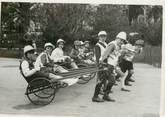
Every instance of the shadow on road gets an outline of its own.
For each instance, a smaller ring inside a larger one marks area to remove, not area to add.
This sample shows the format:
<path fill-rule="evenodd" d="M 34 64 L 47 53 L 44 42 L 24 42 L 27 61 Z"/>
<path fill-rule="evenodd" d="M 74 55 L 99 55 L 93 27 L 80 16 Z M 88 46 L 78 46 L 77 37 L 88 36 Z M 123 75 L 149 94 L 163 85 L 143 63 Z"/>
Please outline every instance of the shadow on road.
<path fill-rule="evenodd" d="M 26 110 L 35 109 L 43 107 L 44 106 L 35 105 L 31 103 L 27 104 L 25 104 L 14 106 L 13 109 L 20 110 Z"/>

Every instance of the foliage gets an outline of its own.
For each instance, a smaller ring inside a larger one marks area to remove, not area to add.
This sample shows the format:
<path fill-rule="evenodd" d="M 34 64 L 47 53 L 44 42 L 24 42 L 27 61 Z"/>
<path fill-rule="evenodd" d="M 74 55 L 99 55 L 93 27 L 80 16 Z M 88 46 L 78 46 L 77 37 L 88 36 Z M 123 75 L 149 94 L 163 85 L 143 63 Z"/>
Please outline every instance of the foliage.
<path fill-rule="evenodd" d="M 97 40 L 97 34 L 100 30 L 104 30 L 108 32 L 108 42 L 114 39 L 116 35 L 119 31 L 125 31 L 128 33 L 135 31 L 140 33 L 145 41 L 150 44 L 155 45 L 161 45 L 162 35 L 162 6 L 156 6 L 132 5 L 131 6 L 125 5 L 108 5 L 100 4 L 102 5 L 80 4 L 59 4 L 37 3 L 6 3 L 2 2 L 2 34 L 1 47 L 5 45 L 2 42 L 7 42 L 8 45 L 11 40 L 11 45 L 18 46 L 25 44 L 27 44 L 27 40 L 25 39 L 25 35 L 28 31 L 33 32 L 37 32 L 35 34 L 41 33 L 39 35 L 32 37 L 37 39 L 37 45 L 41 45 L 43 48 L 43 43 L 47 42 L 51 42 L 55 44 L 58 38 L 63 38 L 67 43 L 71 45 L 74 40 L 90 40 L 94 44 Z M 130 19 L 135 21 L 132 23 Z"/>
<path fill-rule="evenodd" d="M 69 43 L 74 40 L 77 39 L 81 39 L 81 40 L 88 37 L 89 35 L 90 25 L 87 29 L 86 25 L 88 25 L 90 19 L 89 16 L 91 12 L 89 12 L 90 6 L 85 4 L 79 4 L 81 5 L 73 4 L 43 4 L 40 8 L 35 10 L 36 13 L 37 11 L 35 18 L 40 23 L 42 28 L 41 29 L 43 32 L 43 36 L 45 39 L 45 41 L 49 41 L 55 43 L 58 38 L 63 38 Z"/>
<path fill-rule="evenodd" d="M 140 21 L 140 18 L 145 18 L 144 20 L 142 19 L 141 22 L 136 21 L 131 27 L 132 27 L 132 29 L 140 33 L 142 36 L 141 38 L 147 43 L 151 45 L 157 46 L 160 45 L 161 47 L 162 41 L 162 7 L 160 6 L 153 6 L 152 8 L 148 6 L 146 7 L 145 7 L 147 12 L 146 15 L 147 16 L 138 17 Z"/>
<path fill-rule="evenodd" d="M 21 44 L 25 41 L 23 39 L 23 35 L 27 30 L 28 25 L 29 27 L 29 19 L 30 21 L 29 12 L 30 12 L 29 9 L 32 5 L 33 4 L 25 3 L 9 3 L 3 2 L 2 5 L 2 10 L 1 14 L 2 14 L 1 20 L 2 32 L 2 39 L 4 39 L 3 42 L 7 41 L 7 42 L 17 43 Z M 6 43 L 8 44 L 10 43 Z M 3 43 L 2 44 L 3 46 Z"/>
<path fill-rule="evenodd" d="M 98 8 L 97 12 L 96 12 L 94 30 L 95 34 L 97 34 L 100 30 L 104 30 L 109 33 L 108 36 L 108 42 L 114 40 L 115 38 L 115 37 L 119 31 L 124 31 L 128 32 L 129 28 L 128 22 L 128 18 L 125 13 L 124 15 L 123 8 L 122 4 L 121 6 L 115 5 L 114 5 L 100 5 Z"/>

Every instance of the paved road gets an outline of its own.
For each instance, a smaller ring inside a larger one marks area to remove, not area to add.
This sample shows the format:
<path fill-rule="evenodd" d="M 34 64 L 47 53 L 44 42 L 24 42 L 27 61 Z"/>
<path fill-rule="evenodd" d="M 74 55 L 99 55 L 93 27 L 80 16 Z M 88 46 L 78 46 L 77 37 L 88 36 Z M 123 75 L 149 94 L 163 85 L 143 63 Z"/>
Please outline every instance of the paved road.
<path fill-rule="evenodd" d="M 144 117 L 158 117 L 160 101 L 160 85 L 161 73 L 160 69 L 154 67 L 146 64 L 135 64 L 135 78 L 136 82 L 131 87 L 127 87 L 132 91 L 130 92 L 124 92 L 120 91 L 120 85 L 112 87 L 114 92 L 110 95 L 117 100 L 115 103 L 110 102 L 98 103 L 93 103 L 90 98 L 92 97 L 95 84 L 95 78 L 86 85 L 79 85 L 77 84 L 73 86 L 60 90 L 57 94 L 54 101 L 49 105 L 43 107 L 37 106 L 32 105 L 24 94 L 25 93 L 25 89 L 27 85 L 22 76 L 20 75 L 18 67 L 19 61 L 15 59 L 8 59 L 0 58 L 0 114 L 16 114 L 20 115 L 24 114 L 33 115 L 43 115 L 64 116 L 87 117 Z"/>

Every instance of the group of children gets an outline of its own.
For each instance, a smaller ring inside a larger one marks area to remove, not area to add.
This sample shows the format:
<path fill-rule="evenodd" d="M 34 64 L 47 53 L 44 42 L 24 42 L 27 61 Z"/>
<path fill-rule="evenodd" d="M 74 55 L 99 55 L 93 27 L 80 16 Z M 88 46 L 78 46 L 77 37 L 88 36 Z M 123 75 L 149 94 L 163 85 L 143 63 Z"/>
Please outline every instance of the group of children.
<path fill-rule="evenodd" d="M 144 42 L 144 41 L 140 39 L 135 42 L 133 46 L 127 39 L 127 35 L 126 32 L 121 32 L 117 34 L 116 39 L 108 43 L 108 44 L 105 42 L 107 37 L 107 33 L 104 31 L 100 31 L 98 34 L 99 41 L 98 42 L 95 47 L 95 52 L 96 60 L 97 64 L 101 64 L 106 63 L 108 68 L 108 70 L 103 72 L 98 72 L 97 77 L 97 83 L 95 87 L 94 95 L 92 99 L 93 102 L 99 102 L 110 101 L 114 102 L 115 100 L 109 97 L 109 93 L 112 92 L 111 90 L 117 79 L 121 78 L 121 91 L 125 91 L 129 92 L 130 90 L 129 91 L 126 87 L 126 85 L 130 86 L 132 84 L 128 83 L 131 81 L 134 82 L 134 80 L 130 78 L 133 74 L 133 63 L 132 61 L 136 53 L 139 53 L 142 49 Z M 100 99 L 99 95 L 102 90 L 103 97 L 101 98 Z"/>
<path fill-rule="evenodd" d="M 68 72 L 68 70 L 62 66 L 61 67 L 61 63 L 67 64 L 68 68 L 78 69 L 77 63 L 80 62 L 86 63 L 89 64 L 94 64 L 94 60 L 93 62 L 92 59 L 94 57 L 89 57 L 94 54 L 89 50 L 89 41 L 87 41 L 84 43 L 81 41 L 75 41 L 74 43 L 74 47 L 71 52 L 69 56 L 64 55 L 64 51 L 63 50 L 65 42 L 63 39 L 58 39 L 57 41 L 57 45 L 56 49 L 55 46 L 51 43 L 45 43 L 44 47 L 44 51 L 42 52 L 41 52 L 37 57 L 35 53 L 36 49 L 32 45 L 28 45 L 24 47 L 24 56 L 22 60 L 21 61 L 20 68 L 21 72 L 27 81 L 28 82 L 32 81 L 34 78 L 39 77 L 45 77 L 52 80 L 58 79 L 63 77 L 56 75 L 58 73 Z M 67 79 L 61 81 L 64 82 L 68 84 L 69 85 L 71 85 L 75 83 L 79 80 L 78 76 L 77 78 Z"/>
<path fill-rule="evenodd" d="M 70 57 L 74 59 L 76 63 L 82 63 L 91 64 L 95 64 L 94 58 L 93 57 L 94 53 L 92 49 L 90 47 L 90 42 L 88 41 L 84 41 L 86 42 L 76 40 L 75 42 L 74 40 L 74 46 L 71 51 L 70 56 Z"/>
<path fill-rule="evenodd" d="M 70 66 L 69 67 L 74 69 L 78 69 L 78 68 L 77 64 L 82 62 L 88 64 L 95 64 L 99 65 L 102 64 L 106 64 L 107 69 L 109 70 L 103 71 L 99 71 L 97 74 L 97 82 L 95 88 L 94 95 L 92 99 L 93 103 L 94 102 L 113 101 L 113 102 L 116 100 L 109 98 L 109 93 L 112 92 L 111 90 L 117 79 L 121 78 L 121 90 L 124 91 L 131 91 L 127 89 L 126 90 L 126 85 L 132 85 L 128 82 L 132 81 L 134 81 L 131 77 L 133 73 L 133 65 L 132 61 L 136 53 L 139 53 L 142 49 L 144 42 L 143 40 L 139 40 L 135 42 L 134 46 L 127 41 L 127 35 L 125 32 L 121 32 L 117 35 L 115 40 L 107 44 L 106 42 L 107 34 L 105 31 L 100 31 L 98 34 L 99 41 L 96 44 L 94 49 L 91 49 L 89 43 L 91 42 L 87 41 L 83 42 L 78 40 L 74 41 L 74 46 L 71 51 L 69 55 L 69 56 L 64 55 L 64 51 L 63 50 L 65 42 L 63 39 L 58 39 L 56 43 L 57 47 L 50 43 L 45 43 L 44 47 L 44 51 L 42 52 L 37 56 L 36 57 L 35 50 L 36 52 L 35 47 L 31 46 L 33 45 L 28 45 L 24 47 L 24 56 L 22 60 L 21 59 L 20 69 L 27 82 L 31 82 L 34 78 L 39 77 L 43 77 L 47 78 L 51 80 L 54 80 L 62 78 L 61 76 L 55 74 L 59 73 L 68 72 L 68 70 L 63 67 L 60 63 L 68 63 L 66 64 Z M 61 80 L 63 81 L 60 83 L 65 83 L 69 85 L 72 85 L 79 81 L 79 77 L 74 78 Z M 99 95 L 102 90 L 103 94 L 103 98 L 100 98 Z"/>

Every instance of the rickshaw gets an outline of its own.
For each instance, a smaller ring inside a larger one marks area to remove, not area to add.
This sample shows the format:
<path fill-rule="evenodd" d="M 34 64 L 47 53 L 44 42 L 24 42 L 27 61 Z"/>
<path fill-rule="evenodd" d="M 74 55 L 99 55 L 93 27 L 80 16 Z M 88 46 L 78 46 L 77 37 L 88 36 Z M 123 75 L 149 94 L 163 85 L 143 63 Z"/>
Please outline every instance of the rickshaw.
<path fill-rule="evenodd" d="M 88 74 L 92 74 L 97 72 L 100 71 L 106 70 L 106 68 L 96 66 L 92 65 L 94 66 L 81 67 L 83 68 L 75 69 L 70 69 L 69 72 L 62 73 L 58 73 L 55 75 L 59 75 L 63 77 L 60 79 L 55 80 L 57 81 L 52 81 L 51 79 L 44 77 L 37 77 L 32 80 L 29 82 L 28 82 L 26 77 L 24 76 L 22 72 L 21 73 L 24 78 L 27 82 L 28 83 L 25 94 L 32 103 L 36 105 L 47 105 L 51 103 L 55 97 L 56 93 L 58 92 L 60 88 L 66 88 L 68 85 L 65 83 L 61 83 L 61 80 L 73 78 Z M 21 69 L 20 70 L 21 72 Z"/>

